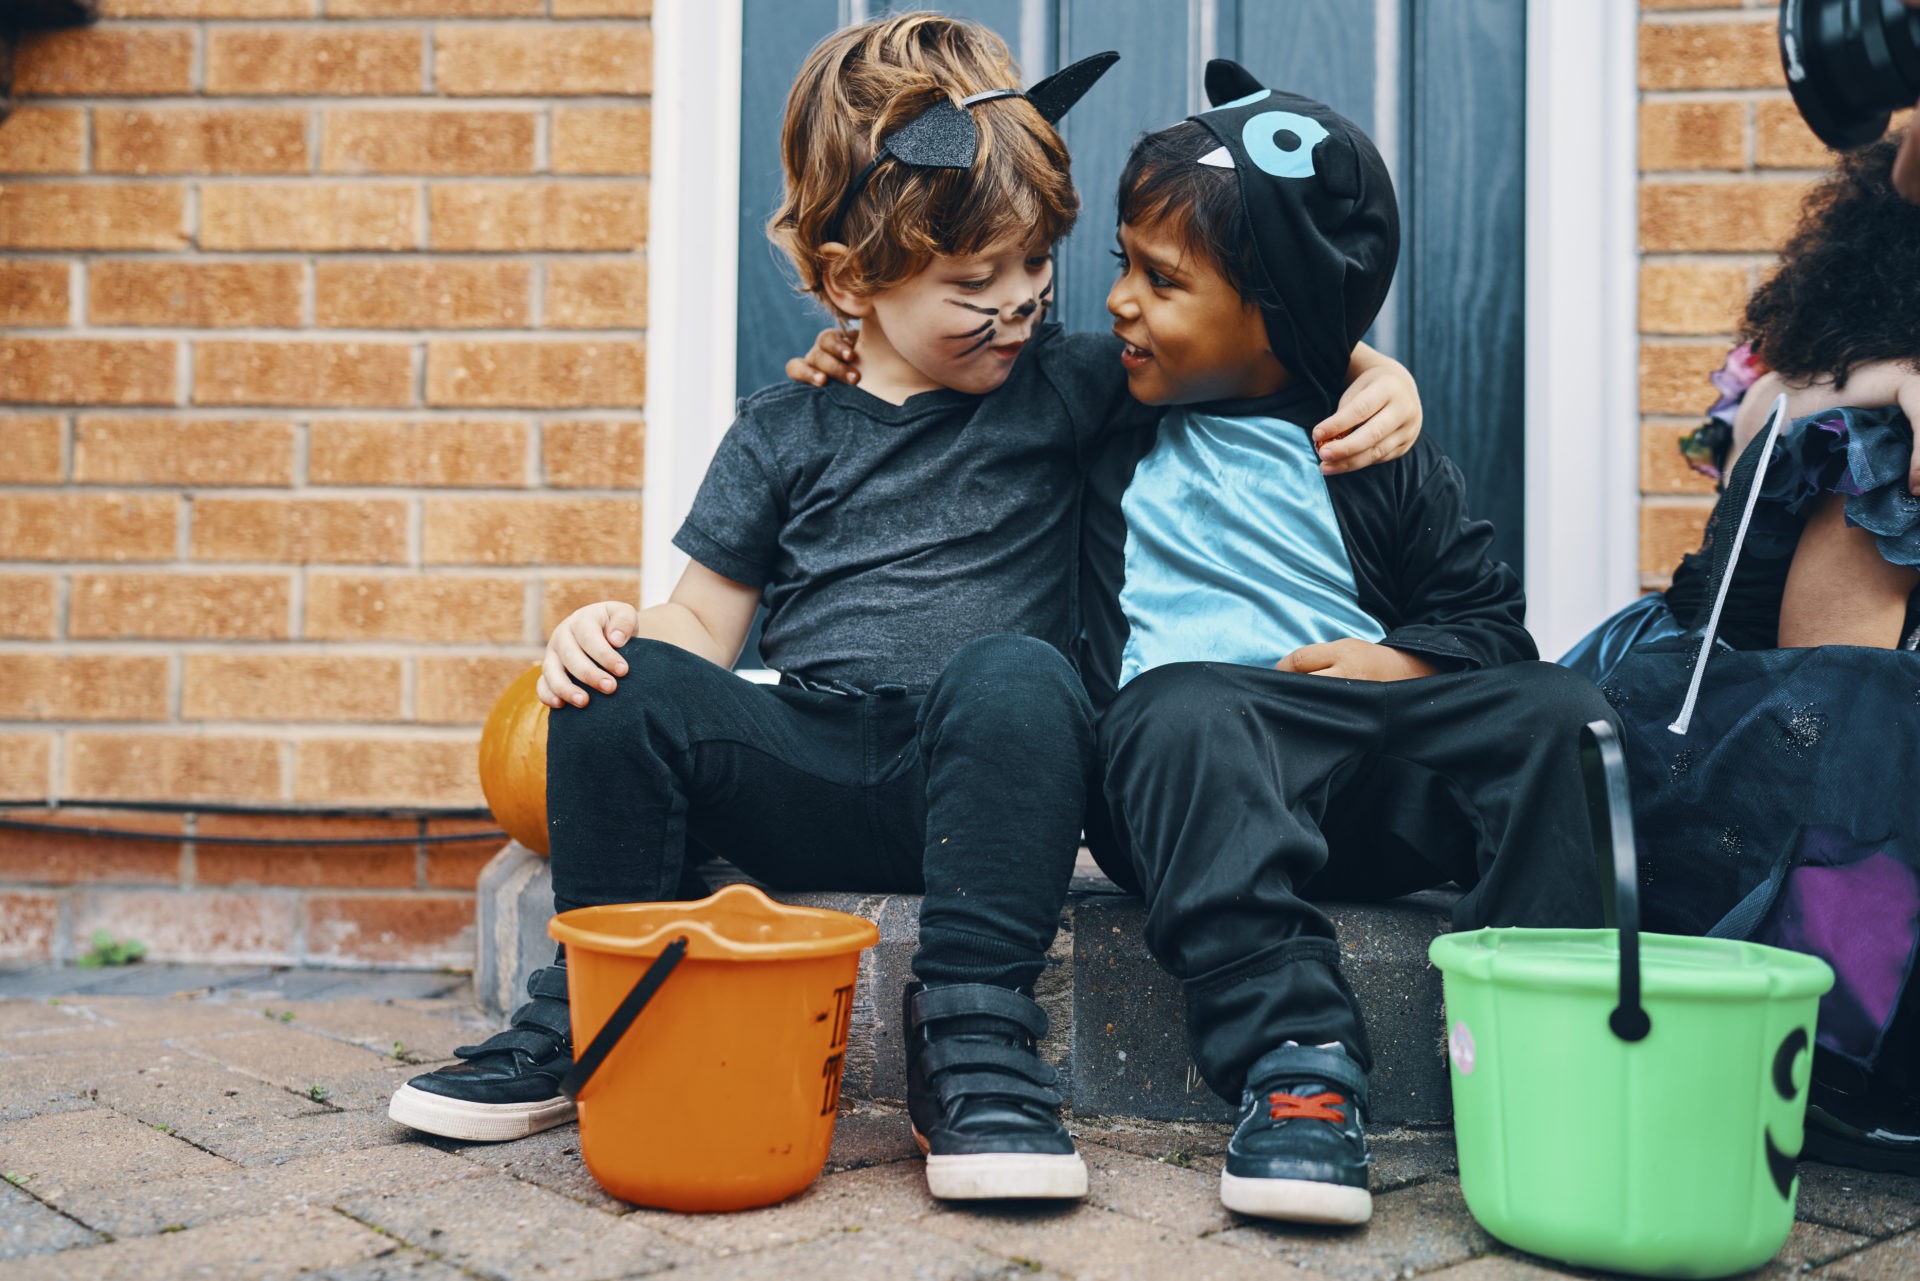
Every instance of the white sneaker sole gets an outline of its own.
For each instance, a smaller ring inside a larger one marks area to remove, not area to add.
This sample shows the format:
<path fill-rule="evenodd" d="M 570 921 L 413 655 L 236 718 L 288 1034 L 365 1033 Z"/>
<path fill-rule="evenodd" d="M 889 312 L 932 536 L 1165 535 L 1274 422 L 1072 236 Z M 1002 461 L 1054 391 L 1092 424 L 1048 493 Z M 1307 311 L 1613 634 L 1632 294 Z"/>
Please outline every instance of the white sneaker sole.
<path fill-rule="evenodd" d="M 475 1141 L 504 1141 L 522 1138 L 575 1120 L 575 1103 L 564 1096 L 532 1103 L 487 1105 L 450 1098 L 402 1085 L 391 1098 L 388 1115 L 392 1120 L 425 1132 L 448 1138 Z"/>
<path fill-rule="evenodd" d="M 926 1160 L 926 1176 L 929 1193 L 939 1200 L 1079 1199 L 1088 1195 L 1087 1170 L 1079 1154 L 992 1153 L 936 1156 L 929 1153 Z M 913 1136 L 924 1154 L 928 1151 L 927 1141 L 916 1129 Z"/>
<path fill-rule="evenodd" d="M 1368 1189 L 1306 1180 L 1245 1177 L 1223 1172 L 1219 1197 L 1226 1208 L 1245 1215 L 1302 1223 L 1347 1226 L 1356 1226 L 1369 1222 L 1373 1203 Z"/>

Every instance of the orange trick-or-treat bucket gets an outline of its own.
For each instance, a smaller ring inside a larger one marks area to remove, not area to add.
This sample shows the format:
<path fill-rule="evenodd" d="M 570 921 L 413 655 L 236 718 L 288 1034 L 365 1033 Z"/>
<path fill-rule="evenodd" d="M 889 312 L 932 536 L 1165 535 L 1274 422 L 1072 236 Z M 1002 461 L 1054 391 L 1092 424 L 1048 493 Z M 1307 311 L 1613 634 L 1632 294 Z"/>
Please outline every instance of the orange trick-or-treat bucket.
<path fill-rule="evenodd" d="M 585 907 L 553 917 L 548 932 L 566 946 L 575 1066 L 562 1086 L 578 1103 L 581 1150 L 590 1173 L 610 1194 L 633 1203 L 683 1212 L 736 1210 L 773 1203 L 798 1193 L 819 1176 L 831 1144 L 861 951 L 879 941 L 874 923 L 845 913 L 778 904 L 753 887 L 735 884 L 699 901 Z"/>

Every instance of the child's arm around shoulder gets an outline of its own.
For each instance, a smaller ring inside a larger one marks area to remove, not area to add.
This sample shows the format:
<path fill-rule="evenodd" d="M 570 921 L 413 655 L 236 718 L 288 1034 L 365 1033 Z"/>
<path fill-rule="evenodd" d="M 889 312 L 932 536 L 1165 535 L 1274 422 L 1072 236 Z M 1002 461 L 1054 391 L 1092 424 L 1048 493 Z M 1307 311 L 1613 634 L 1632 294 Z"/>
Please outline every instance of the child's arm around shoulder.
<path fill-rule="evenodd" d="M 617 649 L 631 639 L 652 639 L 677 646 L 721 666 L 730 668 L 742 649 L 760 599 L 760 589 L 732 581 L 694 561 L 686 569 L 666 603 L 643 610 L 625 602 L 607 601 L 582 607 L 562 621 L 553 632 L 543 658 L 537 692 L 541 702 L 558 709 L 564 703 L 585 707 L 589 696 L 575 680 L 611 695 L 629 668 Z"/>

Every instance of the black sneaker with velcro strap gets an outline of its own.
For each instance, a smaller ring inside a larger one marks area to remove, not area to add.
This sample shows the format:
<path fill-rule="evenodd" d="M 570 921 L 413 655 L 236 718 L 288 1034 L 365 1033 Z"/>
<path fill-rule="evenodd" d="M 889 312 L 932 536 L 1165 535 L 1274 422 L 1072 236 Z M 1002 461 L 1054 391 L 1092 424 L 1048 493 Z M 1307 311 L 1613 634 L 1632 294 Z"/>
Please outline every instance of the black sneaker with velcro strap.
<path fill-rule="evenodd" d="M 559 1085 L 573 1065 L 565 967 L 554 965 L 533 972 L 527 988 L 532 1000 L 515 1010 L 509 1028 L 476 1045 L 458 1047 L 454 1052 L 463 1062 L 417 1076 L 398 1088 L 389 1106 L 389 1118 L 416 1129 L 450 1138 L 475 1141 L 497 1141 L 521 1138 L 574 1120 L 576 1107 Z"/>
<path fill-rule="evenodd" d="M 1080 1198 L 1087 1194 L 1087 1171 L 1058 1115 L 1057 1073 L 1037 1056 L 1035 1044 L 1047 1034 L 1049 1021 L 1043 1009 L 1021 993 L 987 985 L 965 984 L 930 988 L 911 983 L 904 994 L 909 1110 L 916 1139 L 927 1156 L 927 1186 L 935 1198 L 956 1200 Z"/>

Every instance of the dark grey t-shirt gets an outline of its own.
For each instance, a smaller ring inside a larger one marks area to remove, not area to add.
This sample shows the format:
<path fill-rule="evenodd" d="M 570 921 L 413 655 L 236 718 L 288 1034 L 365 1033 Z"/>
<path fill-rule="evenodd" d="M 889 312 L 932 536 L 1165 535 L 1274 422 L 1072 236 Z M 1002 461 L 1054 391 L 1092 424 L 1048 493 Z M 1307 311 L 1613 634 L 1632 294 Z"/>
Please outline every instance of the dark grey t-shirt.
<path fill-rule="evenodd" d="M 1102 431 L 1138 410 L 1126 393 L 1116 339 L 1096 334 L 1066 335 L 1049 323 L 1019 356 L 1005 384 L 984 397 L 943 390 L 916 395 L 897 407 L 851 386 L 782 384 L 744 399 L 673 542 L 700 564 L 738 583 L 760 587 L 768 611 L 760 647 L 769 666 L 814 680 L 839 680 L 867 690 L 886 683 L 924 691 L 958 648 L 983 635 L 1010 633 L 1036 637 L 1071 655 L 1078 627 L 1077 537 L 1082 472 Z"/>

